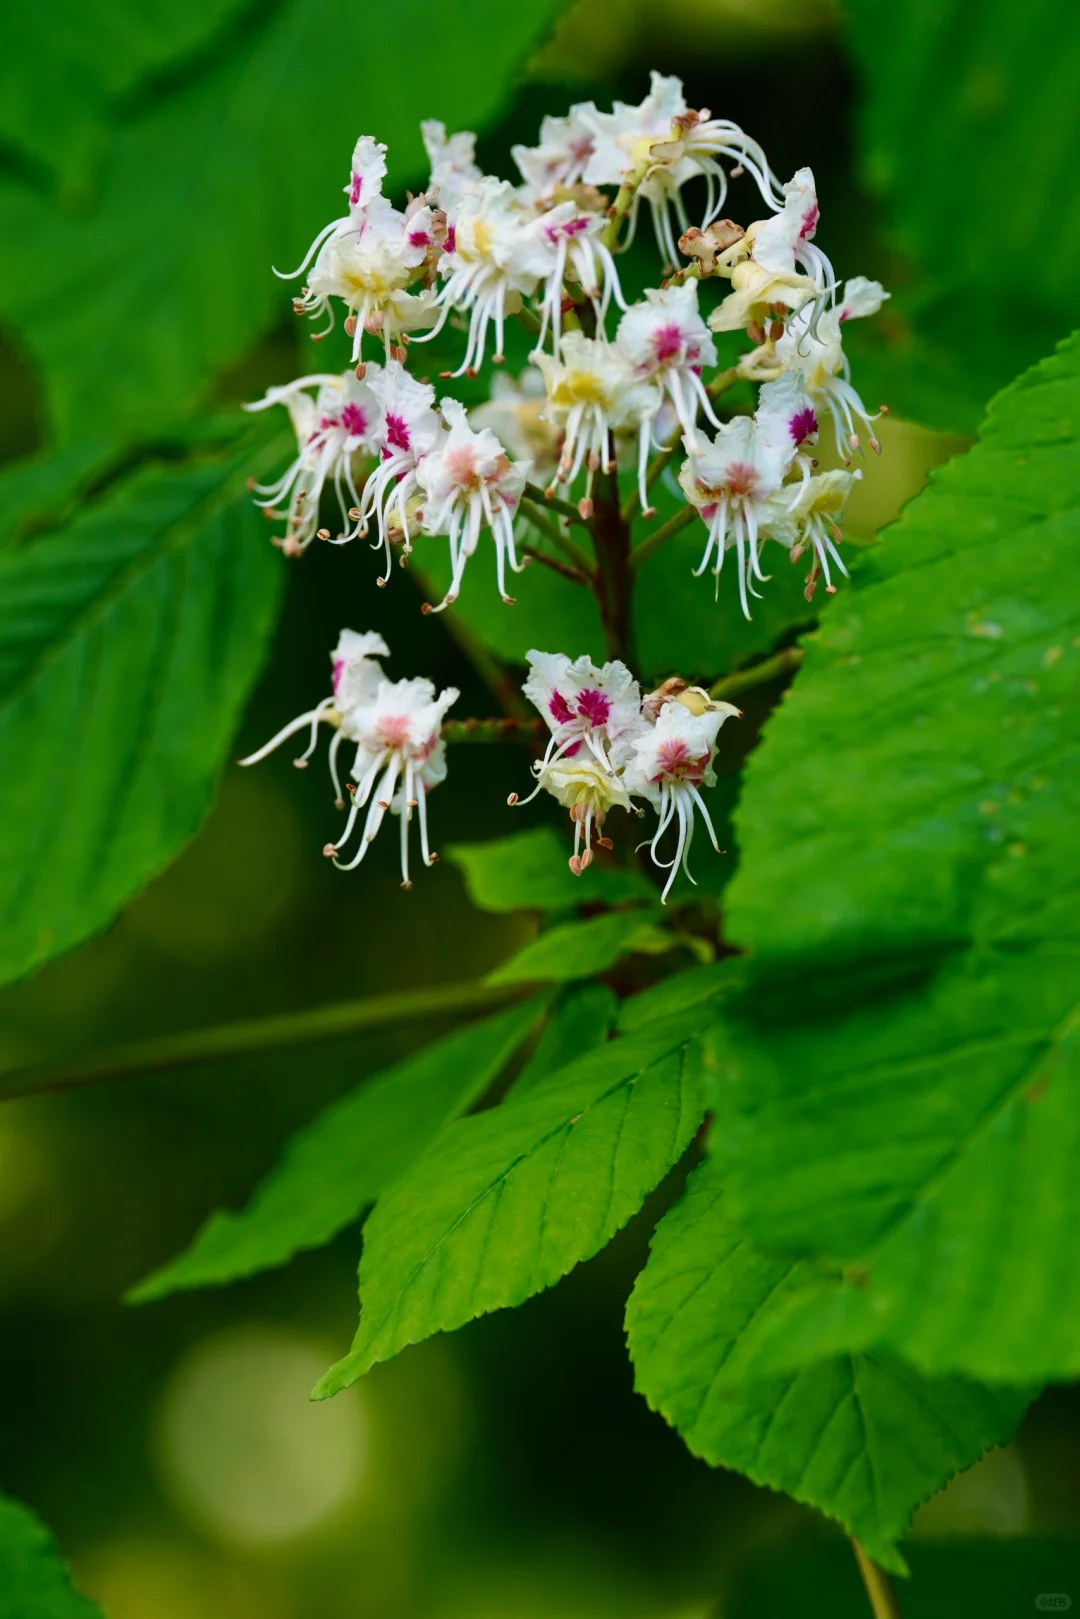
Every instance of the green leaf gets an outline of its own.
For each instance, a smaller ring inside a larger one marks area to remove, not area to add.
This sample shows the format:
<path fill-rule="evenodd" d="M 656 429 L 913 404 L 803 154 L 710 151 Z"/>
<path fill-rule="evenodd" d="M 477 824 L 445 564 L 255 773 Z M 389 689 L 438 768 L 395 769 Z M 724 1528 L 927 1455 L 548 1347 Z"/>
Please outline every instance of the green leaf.
<path fill-rule="evenodd" d="M 350 1223 L 412 1163 L 438 1132 L 483 1095 L 535 1023 L 545 1001 L 541 995 L 453 1033 L 369 1079 L 328 1108 L 287 1144 L 281 1161 L 257 1188 L 244 1210 L 214 1212 L 186 1250 L 131 1290 L 128 1302 L 146 1303 L 185 1289 L 221 1284 L 284 1264 L 298 1252 L 325 1244 Z"/>
<path fill-rule="evenodd" d="M 349 1385 L 376 1363 L 439 1331 L 452 1330 L 483 1313 L 522 1302 L 598 1251 L 622 1227 L 689 1144 L 703 1112 L 701 1075 L 681 1029 L 668 1026 L 651 1035 L 611 1042 L 504 1105 L 451 1125 L 375 1209 L 366 1226 L 360 1269 L 361 1321 L 352 1349 L 316 1386 L 315 1397 L 326 1397 Z"/>
<path fill-rule="evenodd" d="M 1080 1276 L 1073 1262 L 1072 1232 L 1080 1218 L 1080 1024 L 1076 914 L 1080 878 L 1075 831 L 1080 811 L 1080 599 L 1072 588 L 1080 539 L 1080 340 L 1074 338 L 995 401 L 978 446 L 939 473 L 863 565 L 811 644 L 802 673 L 750 761 L 738 821 L 745 860 L 729 892 L 730 932 L 754 957 L 757 987 L 728 1010 L 724 1063 L 733 1121 L 720 1138 L 733 1197 L 757 1244 L 823 1254 L 856 1267 L 850 1285 L 820 1303 L 828 1318 L 815 1341 L 818 1351 L 886 1342 L 927 1372 L 966 1371 L 991 1381 L 1047 1380 L 1080 1372 Z"/>
<path fill-rule="evenodd" d="M 989 1448 L 1011 1438 L 1027 1401 L 1026 1393 L 987 1389 L 965 1379 L 927 1380 L 894 1356 L 845 1355 L 800 1368 L 783 1378 L 758 1378 L 750 1351 L 733 1382 L 724 1374 L 736 1353 L 800 1283 L 808 1264 L 755 1252 L 728 1213 L 717 1162 L 709 1160 L 690 1176 L 684 1196 L 657 1226 L 647 1266 L 637 1280 L 627 1308 L 627 1330 L 637 1390 L 679 1431 L 692 1451 L 714 1466 L 734 1468 L 839 1520 L 876 1562 L 897 1573 L 907 1572 L 897 1548 L 916 1506 Z"/>
<path fill-rule="evenodd" d="M 620 911 L 599 916 L 586 921 L 569 922 L 551 928 L 529 943 L 487 976 L 485 982 L 492 984 L 541 981 L 565 981 L 593 976 L 606 970 L 624 956 L 636 953 L 661 954 L 676 947 L 680 942 L 677 936 L 658 926 L 639 911 Z"/>
<path fill-rule="evenodd" d="M 101 1619 L 100 1608 L 76 1591 L 58 1554 L 52 1535 L 28 1507 L 0 1496 L 0 1619 Z"/>
<path fill-rule="evenodd" d="M 858 147 L 865 181 L 885 200 L 895 242 L 916 261 L 918 283 L 875 322 L 857 322 L 871 345 L 883 338 L 888 367 L 880 375 L 881 397 L 916 420 L 960 428 L 976 426 L 986 397 L 1068 330 L 1075 316 L 1072 267 L 1080 250 L 1080 205 L 1073 179 L 1080 129 L 1080 10 L 1059 0 L 1037 0 L 1021 7 L 1004 0 L 912 0 L 901 6 L 883 6 L 876 0 L 850 0 L 845 8 L 848 44 L 864 88 Z M 1005 219 L 1009 240 L 1024 244 L 1018 278 L 1003 277 L 987 221 Z M 880 382 L 859 364 L 867 356 L 856 355 L 856 383 L 873 404 Z M 915 107 L 933 107 L 933 117 L 912 117 Z"/>
<path fill-rule="evenodd" d="M 657 888 L 638 872 L 604 867 L 595 862 L 578 878 L 567 869 L 569 842 L 548 826 L 538 826 L 489 842 L 453 845 L 444 853 L 463 873 L 470 900 L 481 909 L 502 913 L 519 909 L 568 910 L 580 904 L 602 901 L 610 905 L 638 898 L 656 901 Z"/>
<path fill-rule="evenodd" d="M 0 815 L 6 829 L 0 852 L 0 982 L 16 978 L 107 924 L 122 904 L 168 862 L 199 825 L 272 630 L 281 582 L 280 560 L 267 542 L 266 527 L 242 494 L 246 478 L 264 466 L 249 446 L 227 458 L 173 469 L 148 468 L 82 512 L 68 528 L 0 559 Z"/>
<path fill-rule="evenodd" d="M 728 960 L 692 968 L 676 974 L 625 1000 L 620 1007 L 618 1028 L 621 1033 L 637 1032 L 651 1022 L 682 1012 L 690 1012 L 730 990 L 740 966 Z"/>
<path fill-rule="evenodd" d="M 289 315 L 290 285 L 275 280 L 271 267 L 298 265 L 316 231 L 342 209 L 341 189 L 355 138 L 366 131 L 389 144 L 394 185 L 417 181 L 425 172 L 418 125 L 420 117 L 442 117 L 450 128 L 482 126 L 504 102 L 517 65 L 541 38 L 556 10 L 555 0 L 530 0 L 508 9 L 496 0 L 477 0 L 465 29 L 453 9 L 430 0 L 413 0 L 403 9 L 338 5 L 335 0 L 285 0 L 253 17 L 253 27 L 229 39 L 203 75 L 157 96 L 117 130 L 97 205 L 92 211 L 62 213 L 53 199 L 11 178 L 0 191 L 0 307 L 44 368 L 50 414 L 59 439 L 71 441 L 94 431 L 144 429 L 194 407 L 218 370 L 248 354 L 256 337 Z M 410 65 L 407 97 L 396 74 L 371 67 L 357 96 L 357 70 L 396 59 L 404 37 L 424 41 Z M 320 357 L 320 368 L 346 363 L 341 335 Z M 476 39 L 484 39 L 483 71 L 476 71 Z"/>
<path fill-rule="evenodd" d="M 546 1018 L 535 1049 L 514 1082 L 511 1093 L 518 1096 L 589 1051 L 605 1044 L 615 1026 L 618 1003 L 612 991 L 603 984 L 596 983 L 572 987 L 562 992 Z"/>
<path fill-rule="evenodd" d="M 24 6 L 9 13 L 0 68 L 0 139 L 53 170 L 64 192 L 86 188 L 91 165 L 106 153 L 109 117 L 152 76 L 186 65 L 241 9 L 241 0 L 160 0 L 152 7 L 139 6 L 135 0 L 102 0 L 90 9 L 75 0 L 61 0 L 46 11 Z"/>

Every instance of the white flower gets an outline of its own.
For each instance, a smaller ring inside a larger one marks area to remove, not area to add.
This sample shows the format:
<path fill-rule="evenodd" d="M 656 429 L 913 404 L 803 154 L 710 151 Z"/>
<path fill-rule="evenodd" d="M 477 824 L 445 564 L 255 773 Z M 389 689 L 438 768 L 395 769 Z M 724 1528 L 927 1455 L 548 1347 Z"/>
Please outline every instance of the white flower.
<path fill-rule="evenodd" d="M 410 502 L 419 490 L 418 468 L 422 458 L 433 451 L 446 434 L 435 409 L 435 388 L 417 381 L 394 359 L 381 371 L 376 367 L 368 367 L 370 389 L 378 409 L 371 439 L 381 459 L 369 476 L 352 515 L 356 523 L 348 537 L 365 533 L 372 514 L 376 516 L 379 534 L 375 546 L 384 546 L 387 566 L 381 581 L 384 585 L 389 580 L 391 563 L 388 510 L 396 512 L 404 548 L 403 555 L 408 555 L 410 547 L 409 520 Z"/>
<path fill-rule="evenodd" d="M 716 365 L 716 349 L 699 312 L 696 281 L 663 289 L 647 289 L 644 301 L 631 305 L 618 324 L 617 346 L 630 362 L 638 379 L 653 380 L 670 396 L 685 434 L 694 435 L 698 404 L 713 425 L 720 427 L 701 379 L 702 367 Z"/>
<path fill-rule="evenodd" d="M 614 774 L 622 747 L 640 722 L 641 693 L 637 683 L 624 663 L 615 659 L 598 668 L 586 654 L 572 661 L 566 655 L 528 651 L 529 674 L 522 691 L 539 711 L 552 734 L 544 760 L 545 765 L 565 755 L 574 756 L 584 746 L 605 771 Z"/>
<path fill-rule="evenodd" d="M 455 209 L 466 195 L 474 191 L 484 175 L 474 161 L 476 136 L 473 132 L 460 132 L 448 137 L 444 123 L 437 120 L 424 120 L 419 127 L 430 165 L 430 178 L 426 194 L 437 200 L 440 207 L 447 211 Z"/>
<path fill-rule="evenodd" d="M 444 714 L 460 694 L 452 687 L 437 695 L 431 680 L 419 678 L 394 682 L 381 679 L 372 698 L 350 713 L 350 736 L 359 741 L 352 774 L 358 786 L 349 788 L 353 801 L 343 834 L 323 851 L 343 870 L 352 870 L 362 861 L 388 810 L 400 817 L 402 887 L 409 889 L 409 829 L 414 809 L 418 812 L 422 858 L 429 867 L 437 858 L 429 849 L 426 801 L 427 793 L 446 778 L 445 746 L 440 737 Z M 341 849 L 348 843 L 362 808 L 369 806 L 357 853 L 345 864 L 336 859 Z"/>
<path fill-rule="evenodd" d="M 612 296 L 621 309 L 626 309 L 612 255 L 599 238 L 606 222 L 603 215 L 590 213 L 571 201 L 557 203 L 529 226 L 530 233 L 548 245 L 549 257 L 541 302 L 541 328 L 536 347 L 541 350 L 550 325 L 557 353 L 561 330 L 561 310 L 565 294 L 564 281 L 568 278 L 578 282 L 595 309 L 598 325 L 602 329 Z"/>
<path fill-rule="evenodd" d="M 350 369 L 342 375 L 318 374 L 300 378 L 288 385 L 271 388 L 262 399 L 244 407 L 253 412 L 278 404 L 286 405 L 296 434 L 298 454 L 281 478 L 272 485 L 254 485 L 258 503 L 269 517 L 285 517 L 286 534 L 277 541 L 288 556 L 299 554 L 317 533 L 320 497 L 326 484 L 334 486 L 343 513 L 358 500 L 352 473 L 352 459 L 358 452 L 371 453 L 376 447 L 375 430 L 379 413 L 369 380 L 360 381 Z M 285 511 L 277 510 L 279 502 L 288 502 Z M 319 530 L 321 537 L 330 538 L 328 530 Z M 314 398 L 307 390 L 315 388 Z"/>
<path fill-rule="evenodd" d="M 581 182 L 594 149 L 595 138 L 586 120 L 597 111 L 593 103 L 574 105 L 566 117 L 546 116 L 541 123 L 539 144 L 532 148 L 516 144 L 512 149 L 512 155 L 523 177 L 525 197 L 532 202 L 546 201 Z"/>
<path fill-rule="evenodd" d="M 622 185 L 635 170 L 645 170 L 632 205 L 630 235 L 634 232 L 639 199 L 643 197 L 650 203 L 657 240 L 671 265 L 679 262 L 671 213 L 684 233 L 689 224 L 681 194 L 682 185 L 697 175 L 703 175 L 709 185 L 705 225 L 718 216 L 726 198 L 727 178 L 720 159 L 728 160 L 752 173 L 765 199 L 777 208 L 783 201 L 761 147 L 734 124 L 688 108 L 680 80 L 652 73 L 650 93 L 637 107 L 617 102 L 609 115 L 590 107 L 580 108 L 580 122 L 593 135 L 594 149 L 584 169 L 583 180 L 594 185 Z"/>
<path fill-rule="evenodd" d="M 782 487 L 762 518 L 761 532 L 789 549 L 792 562 L 797 562 L 808 547 L 812 549 L 813 557 L 805 588 L 806 600 L 812 600 L 819 574 L 824 573 L 827 593 L 835 593 L 830 571 L 830 559 L 846 577 L 847 570 L 836 548 L 841 539 L 839 521 L 851 490 L 862 473 L 836 469 L 816 474 L 798 484 Z"/>
<path fill-rule="evenodd" d="M 372 200 L 382 195 L 382 183 L 387 173 L 386 156 L 387 148 L 369 136 L 361 136 L 357 141 L 353 152 L 349 182 L 344 188 L 349 200 L 350 213 L 365 209 Z"/>
<path fill-rule="evenodd" d="M 373 700 L 383 675 L 377 659 L 389 655 L 386 643 L 377 632 L 358 633 L 345 628 L 331 656 L 333 694 L 288 724 L 260 749 L 238 762 L 245 767 L 259 762 L 289 737 L 306 726 L 311 727 L 308 748 L 293 762 L 297 768 L 305 768 L 317 744 L 319 723 L 329 723 L 336 727 L 329 749 L 329 767 L 338 809 L 344 804 L 337 768 L 337 754 L 343 739 L 358 740 L 354 719 L 358 711 Z"/>
<path fill-rule="evenodd" d="M 842 456 L 860 446 L 856 423 L 862 423 L 868 430 L 871 449 L 881 449 L 870 425 L 877 418 L 869 413 L 850 382 L 850 367 L 843 350 L 841 328 L 844 321 L 876 313 L 888 295 L 878 283 L 859 276 L 847 283 L 837 306 L 823 310 L 806 309 L 792 317 L 774 346 L 777 364 L 801 375 L 810 398 L 818 409 L 829 408 L 833 416 L 837 449 Z"/>
<path fill-rule="evenodd" d="M 759 531 L 763 518 L 794 461 L 798 448 L 780 416 L 766 414 L 764 421 L 739 415 L 720 428 L 712 441 L 685 440 L 689 458 L 680 470 L 679 481 L 688 500 L 695 506 L 708 526 L 708 541 L 696 575 L 704 573 L 715 549 L 714 574 L 718 583 L 726 549 L 736 548 L 740 600 L 745 617 L 750 617 L 746 591 L 756 595 L 751 576 L 763 582 L 759 554 Z"/>
<path fill-rule="evenodd" d="M 389 359 L 391 345 L 404 334 L 434 326 L 438 314 L 435 295 L 426 287 L 416 294 L 408 291 L 436 243 L 432 210 L 425 206 L 407 216 L 378 195 L 363 209 L 358 209 L 346 229 L 335 232 L 320 249 L 302 297 L 293 302 L 298 312 L 328 312 L 330 324 L 320 336 L 325 335 L 333 322 L 331 299 L 341 298 L 351 313 L 345 325 L 353 337 L 352 361 L 358 360 L 364 333 L 381 336 Z"/>
<path fill-rule="evenodd" d="M 637 431 L 639 486 L 643 510 L 649 510 L 645 478 L 652 427 L 663 397 L 656 382 L 638 380 L 628 358 L 620 349 L 573 330 L 561 339 L 559 360 L 538 352 L 535 357 L 547 387 L 547 402 L 542 419 L 563 430 L 563 444 L 556 481 L 573 483 L 585 463 L 588 469 L 586 501 L 590 499 L 593 475 L 600 465 L 607 471 L 615 466 L 613 432 L 626 429 Z"/>
<path fill-rule="evenodd" d="M 707 322 L 713 331 L 736 330 L 765 321 L 777 306 L 795 312 L 833 286 L 832 265 L 811 242 L 820 216 L 812 171 L 805 167 L 784 188 L 784 207 L 768 219 L 752 222 L 744 236 L 717 257 L 717 269 L 730 275 L 734 291 L 715 309 Z"/>
<path fill-rule="evenodd" d="M 458 596 L 466 563 L 475 551 L 482 528 L 489 527 L 495 543 L 498 590 L 504 601 L 513 603 L 505 588 L 505 567 L 521 572 L 514 545 L 513 520 L 530 471 L 529 462 L 511 462 L 499 440 L 487 429 L 475 433 L 469 425 L 465 408 L 453 399 L 442 400 L 442 413 L 451 431 L 417 465 L 416 477 L 424 496 L 422 523 L 425 533 L 449 537 L 452 576 L 448 592 L 434 611 L 441 611 Z"/>
<path fill-rule="evenodd" d="M 470 410 L 470 420 L 476 429 L 489 428 L 504 446 L 512 459 L 531 461 L 533 477 L 542 482 L 555 473 L 558 457 L 558 436 L 546 417 L 547 392 L 543 374 L 534 366 L 528 366 L 515 378 L 504 372 L 497 372 L 492 375 L 489 399 Z"/>
<path fill-rule="evenodd" d="M 590 756 L 570 758 L 564 755 L 536 768 L 537 791 L 545 790 L 569 810 L 574 829 L 574 848 L 569 860 L 570 872 L 579 877 L 593 860 L 593 837 L 603 825 L 611 808 L 619 807 L 629 812 L 634 808 L 620 776 L 607 770 Z M 602 847 L 611 848 L 610 840 L 598 834 L 595 841 Z"/>
<path fill-rule="evenodd" d="M 496 363 L 503 357 L 505 322 L 512 294 L 531 295 L 550 270 L 556 255 L 554 245 L 540 238 L 529 228 L 537 223 L 509 183 L 485 176 L 462 198 L 450 216 L 438 270 L 448 278 L 436 298 L 442 310 L 434 327 L 421 342 L 438 334 L 452 310 L 470 311 L 470 323 L 465 355 L 454 376 L 475 371 L 483 364 L 489 324 L 495 327 Z"/>
<path fill-rule="evenodd" d="M 721 853 L 714 827 L 699 789 L 716 784 L 712 761 L 717 734 L 726 717 L 742 717 L 738 709 L 727 703 L 715 702 L 700 688 L 688 688 L 662 702 L 654 724 L 645 726 L 633 740 L 632 752 L 624 773 L 624 786 L 631 795 L 644 797 L 659 811 L 659 821 L 650 845 L 653 862 L 670 870 L 661 898 L 665 902 L 680 867 L 693 882 L 688 863 L 696 810 L 704 821 L 715 849 Z M 661 860 L 657 846 L 673 822 L 677 827 L 675 854 L 670 861 Z"/>

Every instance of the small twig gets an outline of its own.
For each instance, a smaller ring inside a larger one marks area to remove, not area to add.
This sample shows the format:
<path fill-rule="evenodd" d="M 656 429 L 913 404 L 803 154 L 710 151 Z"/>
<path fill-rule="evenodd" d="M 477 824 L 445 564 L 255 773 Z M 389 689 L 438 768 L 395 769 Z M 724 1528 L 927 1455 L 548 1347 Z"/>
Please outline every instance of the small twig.
<path fill-rule="evenodd" d="M 523 741 L 532 742 L 546 733 L 544 721 L 539 717 L 518 719 L 507 717 L 482 720 L 471 717 L 461 721 L 444 721 L 441 730 L 442 741 L 450 743 L 485 743 L 509 741 Z"/>
<path fill-rule="evenodd" d="M 528 496 L 523 496 L 520 503 L 523 516 L 565 554 L 579 571 L 588 579 L 592 577 L 593 569 L 592 561 L 587 554 L 559 525 L 535 500 Z"/>
<path fill-rule="evenodd" d="M 646 560 L 686 527 L 698 516 L 697 509 L 688 504 L 651 534 L 630 554 L 630 566 L 636 569 Z"/>
<path fill-rule="evenodd" d="M 853 1538 L 851 1542 L 870 1603 L 874 1619 L 902 1619 L 901 1611 L 888 1575 L 883 1569 L 869 1558 L 857 1540 Z"/>
<path fill-rule="evenodd" d="M 593 525 L 589 519 L 583 517 L 575 505 L 556 496 L 548 494 L 546 490 L 528 482 L 523 496 L 543 509 L 549 509 L 557 513 L 568 521 L 591 532 Z"/>
<path fill-rule="evenodd" d="M 592 577 L 582 572 L 580 568 L 566 564 L 533 546 L 528 544 L 524 544 L 519 547 L 522 554 L 530 558 L 574 583 L 592 588 Z"/>
<path fill-rule="evenodd" d="M 275 1016 L 253 1019 L 120 1045 L 91 1057 L 14 1069 L 0 1075 L 0 1101 L 109 1082 L 255 1052 L 325 1040 L 392 1023 L 453 1012 L 481 1010 L 521 993 L 525 985 L 496 987 L 470 982 L 401 991 Z"/>
<path fill-rule="evenodd" d="M 733 695 L 781 677 L 788 672 L 792 672 L 800 666 L 805 655 L 801 647 L 791 647 L 782 650 L 773 656 L 743 670 L 739 670 L 716 681 L 710 689 L 710 696 L 715 699 L 729 700 Z"/>

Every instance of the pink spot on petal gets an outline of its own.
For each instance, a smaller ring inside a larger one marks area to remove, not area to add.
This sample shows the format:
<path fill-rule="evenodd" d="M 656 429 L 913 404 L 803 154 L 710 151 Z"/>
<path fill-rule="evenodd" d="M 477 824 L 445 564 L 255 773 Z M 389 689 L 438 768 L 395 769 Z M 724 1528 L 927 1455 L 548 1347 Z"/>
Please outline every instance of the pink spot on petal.
<path fill-rule="evenodd" d="M 332 684 L 335 695 L 338 693 L 341 681 L 344 675 L 347 665 L 346 659 L 338 659 L 333 662 L 332 669 Z"/>
<path fill-rule="evenodd" d="M 813 408 L 807 407 L 795 414 L 789 421 L 789 429 L 793 440 L 796 445 L 800 445 L 807 439 L 817 434 L 819 425 Z"/>
<path fill-rule="evenodd" d="M 385 420 L 385 430 L 387 442 L 391 447 L 408 452 L 411 447 L 410 435 L 408 425 L 404 418 L 391 412 L 387 412 Z"/>
<path fill-rule="evenodd" d="M 341 415 L 341 424 L 350 435 L 362 436 L 367 430 L 367 422 L 365 414 L 361 408 L 353 403 L 349 403 L 344 406 Z"/>
<path fill-rule="evenodd" d="M 549 710 L 555 720 L 560 724 L 564 724 L 572 722 L 575 716 L 573 710 L 560 692 L 556 691 L 549 702 Z"/>
<path fill-rule="evenodd" d="M 660 362 L 668 361 L 678 355 L 683 346 L 683 335 L 678 325 L 673 322 L 657 329 L 652 335 L 651 343 L 655 357 Z"/>
<path fill-rule="evenodd" d="M 354 172 L 351 177 L 351 188 L 349 196 L 349 201 L 351 206 L 356 206 L 359 202 L 363 187 L 363 176 Z"/>
<path fill-rule="evenodd" d="M 448 253 L 452 253 L 456 251 L 456 232 L 454 224 L 450 224 L 447 228 L 444 243 L 444 251 Z"/>
<path fill-rule="evenodd" d="M 800 239 L 808 239 L 814 234 L 820 215 L 819 208 L 816 201 L 804 216 L 800 232 Z"/>
<path fill-rule="evenodd" d="M 609 698 L 600 690 L 585 690 L 578 696 L 578 715 L 590 725 L 599 726 L 605 724 L 611 712 L 611 703 Z"/>
<path fill-rule="evenodd" d="M 407 239 L 410 246 L 415 247 L 427 247 L 430 243 L 430 239 L 426 232 L 418 230 L 409 233 Z"/>

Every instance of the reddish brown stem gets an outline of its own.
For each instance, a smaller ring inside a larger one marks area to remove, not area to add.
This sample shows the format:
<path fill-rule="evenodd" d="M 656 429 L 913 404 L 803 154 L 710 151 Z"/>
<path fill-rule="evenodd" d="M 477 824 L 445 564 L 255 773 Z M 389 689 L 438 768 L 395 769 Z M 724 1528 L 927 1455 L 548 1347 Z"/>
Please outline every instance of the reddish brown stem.
<path fill-rule="evenodd" d="M 594 486 L 593 533 L 597 563 L 595 588 L 605 639 L 605 650 L 608 657 L 620 659 L 633 668 L 635 662 L 632 605 L 634 574 L 630 564 L 631 551 L 630 526 L 621 513 L 616 472 L 599 471 Z"/>

